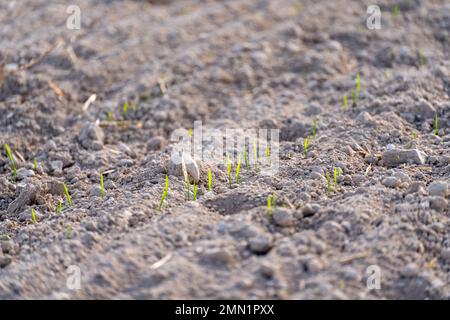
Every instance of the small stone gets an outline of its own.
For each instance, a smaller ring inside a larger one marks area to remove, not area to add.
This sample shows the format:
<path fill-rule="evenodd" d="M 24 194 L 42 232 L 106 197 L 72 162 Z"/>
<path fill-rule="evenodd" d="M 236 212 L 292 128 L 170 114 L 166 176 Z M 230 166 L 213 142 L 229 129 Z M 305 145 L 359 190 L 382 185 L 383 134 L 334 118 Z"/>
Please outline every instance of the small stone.
<path fill-rule="evenodd" d="M 229 250 L 222 248 L 216 248 L 208 250 L 207 251 L 203 253 L 203 255 L 202 259 L 208 263 L 209 263 L 220 266 L 226 265 L 230 265 L 234 264 L 235 260 L 233 256 Z"/>
<path fill-rule="evenodd" d="M 266 253 L 272 248 L 273 244 L 273 239 L 271 235 L 269 234 L 261 234 L 259 235 L 254 237 L 250 239 L 249 240 L 249 247 L 252 252 L 258 254 L 264 254 Z"/>
<path fill-rule="evenodd" d="M 185 163 L 187 174 L 192 178 L 195 183 L 198 183 L 200 178 L 200 171 L 196 160 L 195 160 L 188 154 L 184 154 L 183 157 Z"/>
<path fill-rule="evenodd" d="M 447 209 L 448 207 L 448 202 L 445 198 L 437 196 L 434 196 L 429 198 L 430 207 L 435 210 L 439 211 L 443 211 Z"/>
<path fill-rule="evenodd" d="M 24 186 L 19 195 L 8 207 L 7 212 L 10 214 L 18 213 L 24 207 L 33 203 L 40 188 L 40 186 L 37 186 L 28 185 Z"/>
<path fill-rule="evenodd" d="M 406 150 L 398 149 L 388 150 L 384 152 L 382 157 L 384 165 L 390 167 L 394 167 L 405 163 L 409 163 L 421 165 L 425 164 L 426 159 L 426 155 L 422 152 L 416 149 L 410 149 Z"/>
<path fill-rule="evenodd" d="M 24 180 L 26 178 L 31 177 L 35 175 L 35 172 L 33 170 L 22 168 L 21 168 L 17 170 L 17 180 Z"/>
<path fill-rule="evenodd" d="M 394 177 L 390 177 L 383 179 L 382 184 L 387 187 L 394 188 L 398 187 L 400 184 L 401 183 L 400 180 Z"/>
<path fill-rule="evenodd" d="M 15 253 L 16 249 L 15 243 L 11 240 L 4 240 L 2 241 L 1 242 L 1 248 L 3 253 L 6 254 L 11 254 L 11 255 Z"/>
<path fill-rule="evenodd" d="M 188 174 L 187 176 L 186 166 L 184 161 L 182 155 L 176 152 L 177 153 L 173 153 L 171 157 L 169 162 L 168 171 L 169 175 L 172 175 L 180 177 L 185 181 L 187 180 Z"/>
<path fill-rule="evenodd" d="M 87 149 L 99 150 L 103 148 L 104 135 L 103 130 L 99 127 L 98 123 L 86 122 L 80 131 L 78 139 L 83 147 Z"/>
<path fill-rule="evenodd" d="M 315 171 L 313 173 L 312 171 L 310 175 L 309 175 L 311 179 L 317 180 L 321 180 L 322 182 L 326 182 L 326 178 L 321 174 Z"/>
<path fill-rule="evenodd" d="M 4 268 L 9 265 L 12 261 L 12 259 L 11 258 L 6 256 L 0 255 L 0 269 L 3 268 Z"/>
<path fill-rule="evenodd" d="M 432 196 L 439 196 L 445 198 L 447 197 L 448 191 L 448 186 L 446 182 L 438 181 L 430 184 L 428 188 L 429 194 Z"/>
<path fill-rule="evenodd" d="M 160 150 L 164 147 L 165 143 L 165 139 L 161 136 L 157 136 L 150 138 L 150 139 L 147 144 L 148 150 L 155 151 Z"/>
<path fill-rule="evenodd" d="M 288 227 L 293 225 L 295 221 L 292 212 L 288 209 L 278 207 L 274 209 L 272 216 L 273 219 L 275 224 L 282 227 Z"/>
<path fill-rule="evenodd" d="M 450 248 L 443 248 L 441 252 L 441 255 L 444 260 L 450 261 Z"/>
<path fill-rule="evenodd" d="M 412 112 L 422 120 L 426 119 L 433 118 L 436 112 L 435 108 L 427 101 L 423 99 L 419 100 L 421 101 L 416 102 L 416 103 L 413 108 Z"/>
<path fill-rule="evenodd" d="M 60 160 L 54 160 L 56 161 L 51 161 L 49 165 L 50 165 L 50 168 L 51 172 L 57 175 L 61 175 L 63 170 L 63 162 Z"/>
<path fill-rule="evenodd" d="M 313 215 L 319 211 L 320 209 L 320 205 L 318 204 L 307 204 L 303 207 L 302 212 L 302 213 L 304 217 L 308 217 Z"/>

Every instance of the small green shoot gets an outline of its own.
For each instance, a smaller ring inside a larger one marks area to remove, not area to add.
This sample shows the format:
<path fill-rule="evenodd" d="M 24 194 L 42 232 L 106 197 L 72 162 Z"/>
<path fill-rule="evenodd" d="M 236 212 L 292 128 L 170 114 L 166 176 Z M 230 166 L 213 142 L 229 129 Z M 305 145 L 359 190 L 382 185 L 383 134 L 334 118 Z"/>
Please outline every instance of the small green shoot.
<path fill-rule="evenodd" d="M 129 105 L 127 101 L 125 101 L 123 105 L 123 113 L 126 118 L 128 114 Z"/>
<path fill-rule="evenodd" d="M 276 194 L 272 194 L 274 195 L 269 195 L 267 199 L 267 208 L 266 212 L 267 216 L 267 218 L 269 221 L 272 215 L 272 211 L 276 206 L 277 199 Z"/>
<path fill-rule="evenodd" d="M 188 130 L 188 136 L 191 137 L 193 136 L 193 130 L 194 129 L 190 128 Z"/>
<path fill-rule="evenodd" d="M 336 191 L 338 188 L 338 177 L 340 176 L 341 172 L 341 168 L 337 168 L 335 167 L 333 171 L 333 175 L 334 187 Z"/>
<path fill-rule="evenodd" d="M 59 214 L 62 212 L 62 202 L 60 201 L 59 200 L 56 208 L 56 213 Z"/>
<path fill-rule="evenodd" d="M 419 53 L 419 60 L 420 66 L 425 66 L 425 57 L 423 51 L 424 50 L 420 50 Z"/>
<path fill-rule="evenodd" d="M 328 172 L 327 170 L 326 174 L 325 178 L 326 177 L 327 190 L 327 194 L 330 195 L 331 193 L 331 181 L 330 176 Z"/>
<path fill-rule="evenodd" d="M 32 208 L 31 211 L 31 215 L 33 223 L 36 224 L 37 222 L 36 214 L 35 213 L 34 208 Z"/>
<path fill-rule="evenodd" d="M 4 146 L 8 157 L 10 162 L 11 168 L 13 171 L 13 182 L 15 182 L 17 177 L 17 169 L 10 149 L 8 144 L 5 143 Z"/>
<path fill-rule="evenodd" d="M 343 112 L 345 112 L 347 108 L 348 102 L 348 98 L 346 93 L 343 97 Z"/>
<path fill-rule="evenodd" d="M 436 111 L 435 115 L 434 124 L 434 133 L 437 137 L 439 134 L 439 124 L 438 115 Z"/>
<path fill-rule="evenodd" d="M 357 106 L 356 97 L 355 89 L 353 88 L 351 92 L 352 100 L 352 106 L 353 108 Z"/>
<path fill-rule="evenodd" d="M 38 160 L 34 159 L 33 164 L 33 170 L 36 171 L 37 171 L 37 161 Z"/>
<path fill-rule="evenodd" d="M 167 197 L 169 186 L 169 179 L 167 175 L 166 176 L 165 181 L 165 185 L 162 196 L 161 197 L 159 208 L 160 211 L 161 209 L 163 204 L 166 197 Z"/>
<path fill-rule="evenodd" d="M 71 197 L 69 193 L 69 191 L 65 183 L 63 183 L 63 187 L 65 195 L 67 199 L 69 206 L 72 207 L 72 202 Z"/>
<path fill-rule="evenodd" d="M 412 137 L 413 140 L 417 140 L 417 133 L 415 132 L 413 132 Z"/>
<path fill-rule="evenodd" d="M 227 173 L 229 184 L 229 185 L 230 190 L 232 186 L 231 175 L 231 160 L 229 155 L 227 155 Z"/>
<path fill-rule="evenodd" d="M 313 139 L 316 139 L 317 129 L 318 120 L 316 119 L 314 119 L 313 122 L 312 132 L 313 134 Z"/>
<path fill-rule="evenodd" d="M 106 193 L 105 194 L 104 181 L 104 177 L 102 172 L 100 175 L 100 188 L 101 196 L 104 197 Z"/>
<path fill-rule="evenodd" d="M 239 183 L 240 178 L 241 164 L 241 154 L 238 154 L 238 158 L 237 162 L 236 169 L 235 177 L 236 183 Z"/>
<path fill-rule="evenodd" d="M 361 89 L 361 84 L 360 73 L 358 72 L 356 76 L 356 83 L 357 93 L 358 97 L 360 97 Z"/>
<path fill-rule="evenodd" d="M 305 156 L 306 155 L 309 149 L 310 142 L 309 137 L 309 136 L 305 138 L 304 141 L 303 146 Z"/>
<path fill-rule="evenodd" d="M 249 157 L 248 152 L 246 149 L 244 152 L 244 159 L 245 165 L 247 172 L 250 170 Z"/>
<path fill-rule="evenodd" d="M 110 110 L 109 112 L 107 112 L 108 121 L 111 123 L 114 121 L 113 118 L 113 114 Z"/>
<path fill-rule="evenodd" d="M 211 191 L 212 187 L 212 171 L 209 167 L 208 172 L 208 191 Z"/>
<path fill-rule="evenodd" d="M 73 229 L 71 225 L 67 225 L 66 230 L 66 238 L 68 239 L 72 239 L 73 235 Z"/>
<path fill-rule="evenodd" d="M 198 187 L 196 183 L 194 181 L 193 192 L 193 200 L 196 201 L 197 201 L 197 197 Z"/>

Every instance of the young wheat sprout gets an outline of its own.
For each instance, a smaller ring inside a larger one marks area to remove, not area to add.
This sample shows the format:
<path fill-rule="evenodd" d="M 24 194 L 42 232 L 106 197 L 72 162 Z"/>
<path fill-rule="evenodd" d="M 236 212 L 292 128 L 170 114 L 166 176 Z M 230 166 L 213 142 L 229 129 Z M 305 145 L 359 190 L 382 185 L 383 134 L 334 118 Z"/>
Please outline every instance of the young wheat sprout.
<path fill-rule="evenodd" d="M 314 119 L 313 122 L 313 129 L 312 127 L 313 135 L 313 139 L 316 139 L 317 127 L 318 120 L 316 119 Z"/>
<path fill-rule="evenodd" d="M 193 191 L 193 200 L 196 201 L 197 201 L 197 197 L 198 187 L 196 183 L 197 182 L 194 182 Z"/>
<path fill-rule="evenodd" d="M 128 111 L 129 105 L 127 101 L 125 101 L 123 105 L 123 113 L 126 118 L 128 114 Z"/>
<path fill-rule="evenodd" d="M 110 112 L 107 112 L 108 121 L 111 123 L 115 120 L 113 120 L 113 116 L 112 112 L 108 111 Z"/>
<path fill-rule="evenodd" d="M 421 66 L 425 66 L 425 59 L 422 48 L 419 52 L 420 67 Z"/>
<path fill-rule="evenodd" d="M 437 137 L 439 134 L 439 124 L 438 115 L 436 111 L 435 115 L 434 124 L 434 133 Z"/>
<path fill-rule="evenodd" d="M 270 194 L 267 199 L 267 209 L 266 211 L 267 219 L 270 220 L 272 213 L 272 197 Z"/>
<path fill-rule="evenodd" d="M 357 93 L 358 97 L 360 97 L 361 89 L 361 84 L 360 73 L 358 72 L 356 76 L 356 83 Z"/>
<path fill-rule="evenodd" d="M 330 195 L 331 193 L 331 185 L 330 176 L 327 170 L 326 174 L 326 178 L 327 190 L 327 194 Z"/>
<path fill-rule="evenodd" d="M 33 223 L 36 224 L 37 222 L 37 220 L 34 208 L 32 208 L 31 211 L 31 215 Z"/>
<path fill-rule="evenodd" d="M 65 195 L 67 199 L 69 206 L 72 207 L 72 202 L 71 197 L 69 193 L 69 191 L 65 183 L 63 183 L 63 187 Z"/>
<path fill-rule="evenodd" d="M 13 182 L 15 182 L 17 177 L 17 169 L 10 149 L 8 144 L 4 144 L 5 149 L 10 162 L 11 168 L 13 171 Z"/>
<path fill-rule="evenodd" d="M 56 213 L 59 214 L 62 212 L 62 202 L 60 201 L 59 200 L 56 208 Z"/>
<path fill-rule="evenodd" d="M 165 185 L 161 198 L 159 208 L 160 211 L 161 209 L 163 204 L 166 197 L 167 197 L 169 186 L 169 179 L 167 175 L 166 174 L 165 181 Z"/>
<path fill-rule="evenodd" d="M 335 167 L 333 171 L 333 175 L 334 187 L 336 191 L 338 188 L 338 178 L 341 172 L 341 169 Z"/>
<path fill-rule="evenodd" d="M 100 175 L 100 184 L 101 196 L 104 197 L 105 195 L 104 181 L 104 177 L 102 172 Z"/>
<path fill-rule="evenodd" d="M 33 167 L 34 171 L 37 171 L 37 161 L 35 158 L 33 162 Z"/>
<path fill-rule="evenodd" d="M 246 149 L 244 152 L 244 159 L 245 165 L 247 172 L 248 173 L 250 169 L 249 158 L 248 152 Z"/>
<path fill-rule="evenodd" d="M 236 169 L 235 177 L 236 183 L 239 183 L 240 177 L 241 161 L 241 154 L 238 154 L 238 158 L 237 162 Z"/>
<path fill-rule="evenodd" d="M 208 191 L 211 191 L 212 187 L 212 171 L 209 167 L 208 172 Z"/>
<path fill-rule="evenodd" d="M 345 112 L 347 108 L 348 102 L 348 98 L 346 93 L 343 97 L 343 112 Z"/>
<path fill-rule="evenodd" d="M 304 141 L 303 147 L 304 151 L 305 156 L 306 155 L 308 151 L 310 142 L 309 140 L 309 136 L 305 138 Z"/>

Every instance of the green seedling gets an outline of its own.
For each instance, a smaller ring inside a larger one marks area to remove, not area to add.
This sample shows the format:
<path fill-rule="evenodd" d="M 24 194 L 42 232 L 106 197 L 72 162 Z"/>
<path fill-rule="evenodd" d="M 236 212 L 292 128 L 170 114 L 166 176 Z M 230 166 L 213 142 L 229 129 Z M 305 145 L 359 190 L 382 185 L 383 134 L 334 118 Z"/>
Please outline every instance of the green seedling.
<path fill-rule="evenodd" d="M 338 177 L 339 177 L 341 173 L 341 169 L 335 167 L 333 171 L 333 178 L 335 190 L 337 190 L 338 186 Z"/>
<path fill-rule="evenodd" d="M 209 167 L 208 172 L 208 191 L 211 191 L 212 187 L 212 171 Z"/>
<path fill-rule="evenodd" d="M 434 133 L 437 137 L 438 136 L 439 130 L 439 124 L 438 115 L 436 111 L 435 115 L 434 124 Z"/>
<path fill-rule="evenodd" d="M 249 157 L 248 152 L 246 149 L 244 152 L 244 159 L 245 165 L 247 172 L 250 170 Z"/>
<path fill-rule="evenodd" d="M 123 105 L 123 113 L 125 117 L 129 114 L 128 113 L 129 105 L 127 101 L 125 101 Z"/>
<path fill-rule="evenodd" d="M 108 121 L 111 123 L 114 121 L 113 118 L 113 114 L 110 110 L 109 112 L 107 112 Z"/>
<path fill-rule="evenodd" d="M 159 208 L 160 211 L 161 209 L 163 204 L 166 197 L 167 197 L 169 186 L 169 179 L 167 175 L 166 176 L 165 181 L 165 185 L 161 198 Z"/>
<path fill-rule="evenodd" d="M 231 160 L 229 155 L 227 155 L 227 174 L 229 183 L 229 187 L 230 189 L 232 185 L 231 176 Z"/>
<path fill-rule="evenodd" d="M 71 239 L 73 236 L 73 229 L 71 225 L 67 225 L 66 230 L 66 237 L 67 239 Z"/>
<path fill-rule="evenodd" d="M 304 141 L 303 146 L 305 156 L 306 155 L 309 149 L 310 142 L 309 137 L 309 136 L 305 138 Z"/>
<path fill-rule="evenodd" d="M 326 174 L 325 178 L 326 177 L 327 190 L 327 194 L 330 195 L 331 193 L 331 181 L 330 176 L 328 172 L 327 170 Z"/>
<path fill-rule="evenodd" d="M 420 66 L 425 66 L 425 58 L 423 52 L 423 50 L 420 50 L 419 52 L 419 56 Z"/>
<path fill-rule="evenodd" d="M 417 140 L 417 133 L 415 132 L 413 132 L 412 137 L 413 140 Z"/>
<path fill-rule="evenodd" d="M 357 93 L 358 97 L 360 97 L 361 89 L 361 81 L 359 71 L 356 76 L 356 83 Z"/>
<path fill-rule="evenodd" d="M 5 143 L 4 146 L 8 157 L 10 162 L 11 168 L 13 171 L 13 182 L 15 182 L 17 177 L 17 169 L 10 149 L 8 144 Z"/>
<path fill-rule="evenodd" d="M 31 215 L 33 223 L 36 224 L 37 222 L 36 214 L 35 213 L 34 208 L 32 208 L 31 211 Z"/>
<path fill-rule="evenodd" d="M 62 212 L 62 202 L 60 201 L 59 200 L 56 208 L 56 213 L 59 214 Z"/>
<path fill-rule="evenodd" d="M 100 185 L 101 195 L 102 197 L 105 196 L 106 192 L 105 194 L 104 181 L 104 177 L 102 172 L 100 175 Z"/>
<path fill-rule="evenodd" d="M 191 137 L 193 136 L 193 130 L 194 129 L 190 128 L 188 130 L 188 136 Z"/>
<path fill-rule="evenodd" d="M 237 162 L 236 169 L 235 177 L 236 183 L 239 183 L 240 178 L 241 164 L 241 154 L 238 154 L 238 158 Z"/>
<path fill-rule="evenodd" d="M 37 171 L 37 161 L 35 158 L 33 162 L 33 167 L 34 171 Z"/>
<path fill-rule="evenodd" d="M 267 218 L 269 221 L 272 215 L 273 208 L 277 207 L 276 206 L 276 203 L 277 199 L 276 194 L 272 194 L 274 195 L 269 195 L 267 199 L 267 208 L 266 212 L 267 216 Z"/>
<path fill-rule="evenodd" d="M 198 187 L 196 183 L 194 181 L 193 192 L 193 200 L 196 201 L 197 201 L 197 197 Z"/>
<path fill-rule="evenodd" d="M 313 132 L 313 139 L 316 139 L 317 127 L 318 121 L 319 120 L 315 119 L 313 121 L 312 134 Z"/>
<path fill-rule="evenodd" d="M 270 194 L 267 199 L 267 208 L 266 213 L 268 221 L 271 218 L 272 214 L 272 197 Z"/>
<path fill-rule="evenodd" d="M 355 89 L 352 89 L 351 93 L 352 99 L 352 106 L 353 108 L 356 107 L 357 103 L 356 100 L 356 96 Z"/>
<path fill-rule="evenodd" d="M 66 198 L 70 207 L 72 207 L 72 202 L 71 197 L 69 193 L 69 191 L 65 183 L 63 183 L 63 187 Z"/>
<path fill-rule="evenodd" d="M 343 97 L 343 112 L 345 112 L 347 108 L 348 102 L 348 98 L 346 93 Z"/>

